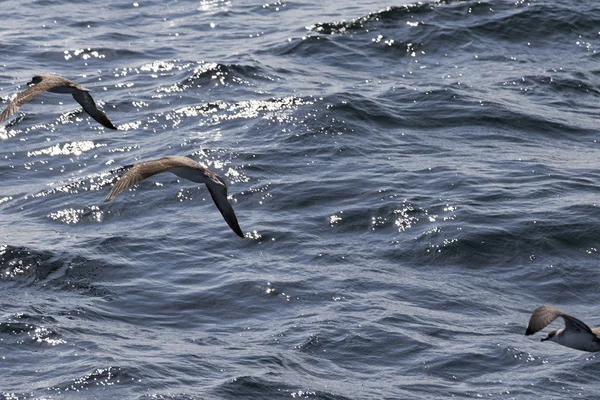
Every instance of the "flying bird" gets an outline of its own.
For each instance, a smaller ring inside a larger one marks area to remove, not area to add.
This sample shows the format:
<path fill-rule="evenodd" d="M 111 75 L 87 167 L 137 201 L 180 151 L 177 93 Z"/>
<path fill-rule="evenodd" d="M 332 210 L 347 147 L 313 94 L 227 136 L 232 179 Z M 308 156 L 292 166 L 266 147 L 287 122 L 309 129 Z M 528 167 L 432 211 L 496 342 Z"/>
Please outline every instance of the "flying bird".
<path fill-rule="evenodd" d="M 540 306 L 533 311 L 525 334 L 532 335 L 547 326 L 557 318 L 560 317 L 564 320 L 565 328 L 551 331 L 546 338 L 541 339 L 541 341 L 552 341 L 567 347 L 583 351 L 594 352 L 600 351 L 600 328 L 596 328 L 592 329 L 581 321 L 551 306 Z"/>
<path fill-rule="evenodd" d="M 70 93 L 73 97 L 83 108 L 90 116 L 105 127 L 111 129 L 117 129 L 108 118 L 103 111 L 99 110 L 90 94 L 90 90 L 68 79 L 55 75 L 36 75 L 26 84 L 30 87 L 24 91 L 17 94 L 0 116 L 0 123 L 4 121 L 17 111 L 23 105 L 29 102 L 46 91 L 54 93 Z"/>
<path fill-rule="evenodd" d="M 167 156 L 162 158 L 145 162 L 141 162 L 134 165 L 127 172 L 121 176 L 104 201 L 108 202 L 112 200 L 120 193 L 147 178 L 163 172 L 170 172 L 182 178 L 198 183 L 204 183 L 207 187 L 216 206 L 229 226 L 238 236 L 243 238 L 244 235 L 239 225 L 233 209 L 227 199 L 227 187 L 224 181 L 213 172 L 187 157 L 179 156 Z"/>

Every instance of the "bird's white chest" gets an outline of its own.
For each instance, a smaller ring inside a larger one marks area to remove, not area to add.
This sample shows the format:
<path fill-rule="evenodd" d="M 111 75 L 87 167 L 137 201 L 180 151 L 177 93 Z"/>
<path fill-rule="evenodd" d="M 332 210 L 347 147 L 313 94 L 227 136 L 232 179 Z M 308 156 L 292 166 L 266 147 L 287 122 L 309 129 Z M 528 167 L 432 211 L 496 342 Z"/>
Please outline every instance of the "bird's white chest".
<path fill-rule="evenodd" d="M 596 352 L 600 351 L 600 342 L 597 340 L 595 340 L 595 336 L 590 334 L 586 332 L 579 332 L 575 333 L 569 332 L 562 335 L 558 343 L 565 346 L 576 349 L 584 351 L 592 352 Z"/>

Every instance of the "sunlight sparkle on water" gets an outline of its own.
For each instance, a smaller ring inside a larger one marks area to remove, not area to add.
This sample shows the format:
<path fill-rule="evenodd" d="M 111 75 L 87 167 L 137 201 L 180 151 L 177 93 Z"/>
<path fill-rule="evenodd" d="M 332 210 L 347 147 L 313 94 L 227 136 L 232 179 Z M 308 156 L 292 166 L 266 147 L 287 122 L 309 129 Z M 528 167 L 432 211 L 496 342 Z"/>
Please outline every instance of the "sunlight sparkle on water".
<path fill-rule="evenodd" d="M 62 222 L 68 224 L 74 224 L 80 222 L 84 217 L 89 216 L 89 220 L 90 219 L 96 222 L 101 222 L 103 219 L 103 213 L 98 206 L 94 206 L 84 209 L 76 209 L 70 208 L 54 212 L 47 215 L 47 217 L 53 220 Z"/>
<path fill-rule="evenodd" d="M 87 151 L 99 147 L 103 147 L 107 144 L 96 144 L 92 141 L 83 141 L 81 142 L 76 142 L 66 143 L 62 146 L 59 144 L 46 148 L 39 150 L 33 151 L 29 151 L 27 154 L 28 157 L 32 157 L 36 156 L 45 155 L 55 156 L 60 155 L 80 155 Z"/>

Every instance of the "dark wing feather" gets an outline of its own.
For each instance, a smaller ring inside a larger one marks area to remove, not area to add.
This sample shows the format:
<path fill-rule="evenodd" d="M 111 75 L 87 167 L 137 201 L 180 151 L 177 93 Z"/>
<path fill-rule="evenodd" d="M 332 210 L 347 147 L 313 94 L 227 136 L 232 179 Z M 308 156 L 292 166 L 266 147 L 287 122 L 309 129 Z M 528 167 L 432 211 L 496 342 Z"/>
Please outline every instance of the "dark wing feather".
<path fill-rule="evenodd" d="M 533 311 L 528 325 L 526 331 L 526 335 L 530 335 L 535 333 L 547 326 L 557 318 L 562 317 L 565 323 L 565 329 L 567 330 L 587 332 L 588 333 L 593 334 L 592 330 L 584 323 L 578 319 L 567 314 L 551 306 L 540 306 Z"/>
<path fill-rule="evenodd" d="M 73 97 L 83 108 L 91 117 L 105 127 L 111 129 L 118 130 L 113 124 L 108 118 L 104 112 L 98 109 L 91 95 L 87 91 L 79 90 L 72 93 Z"/>
<path fill-rule="evenodd" d="M 219 183 L 209 180 L 206 185 L 216 206 L 229 226 L 239 237 L 244 238 L 244 234 L 239 225 L 237 218 L 233 209 L 227 198 L 227 190 L 225 185 L 220 182 Z"/>
<path fill-rule="evenodd" d="M 563 313 L 562 315 L 561 315 L 565 322 L 566 331 L 567 330 L 572 330 L 586 332 L 592 334 L 593 334 L 593 332 L 590 327 L 583 322 L 576 318 L 569 315 Z"/>

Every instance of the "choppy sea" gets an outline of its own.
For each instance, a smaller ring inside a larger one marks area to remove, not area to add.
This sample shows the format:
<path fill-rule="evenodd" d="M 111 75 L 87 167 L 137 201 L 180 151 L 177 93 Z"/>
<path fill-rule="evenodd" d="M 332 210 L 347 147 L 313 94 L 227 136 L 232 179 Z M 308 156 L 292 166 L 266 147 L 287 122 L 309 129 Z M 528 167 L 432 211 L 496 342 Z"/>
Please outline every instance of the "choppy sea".
<path fill-rule="evenodd" d="M 69 95 L 47 93 L 26 104 L 0 128 L 0 399 L 278 399 L 599 398 L 600 357 L 538 340 L 563 324 L 560 320 L 534 336 L 523 335 L 532 309 L 548 303 L 594 326 L 600 326 L 600 129 L 600 6 L 595 0 L 515 1 L 310 1 L 140 0 L 136 1 L 4 0 L 0 28 L 0 110 L 38 73 L 56 73 L 87 87 L 119 131 L 107 130 L 90 118 Z M 228 183 L 230 199 L 246 237 L 241 240 L 228 228 L 204 186 L 165 173 L 152 177 L 109 203 L 103 202 L 123 166 L 168 155 L 184 155 L 209 167 Z"/>

